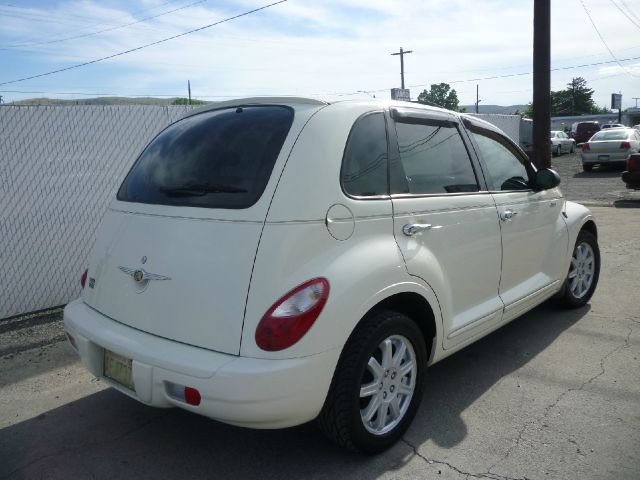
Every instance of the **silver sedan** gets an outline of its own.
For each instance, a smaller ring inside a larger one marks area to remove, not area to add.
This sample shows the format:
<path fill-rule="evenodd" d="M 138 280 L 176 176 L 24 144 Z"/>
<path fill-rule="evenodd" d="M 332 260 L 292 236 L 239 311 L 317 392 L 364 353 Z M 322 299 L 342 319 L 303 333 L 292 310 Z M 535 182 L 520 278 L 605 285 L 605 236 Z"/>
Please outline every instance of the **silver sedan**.
<path fill-rule="evenodd" d="M 569 138 L 567 134 L 562 131 L 550 131 L 551 143 L 551 149 L 553 156 L 558 156 L 565 152 L 573 153 L 575 149 L 575 139 Z"/>
<path fill-rule="evenodd" d="M 598 164 L 615 163 L 621 163 L 626 162 L 630 155 L 640 151 L 640 131 L 630 128 L 612 128 L 610 129 L 602 130 L 593 135 L 590 140 L 582 145 L 582 163 L 584 171 L 591 171 L 594 165 Z"/>

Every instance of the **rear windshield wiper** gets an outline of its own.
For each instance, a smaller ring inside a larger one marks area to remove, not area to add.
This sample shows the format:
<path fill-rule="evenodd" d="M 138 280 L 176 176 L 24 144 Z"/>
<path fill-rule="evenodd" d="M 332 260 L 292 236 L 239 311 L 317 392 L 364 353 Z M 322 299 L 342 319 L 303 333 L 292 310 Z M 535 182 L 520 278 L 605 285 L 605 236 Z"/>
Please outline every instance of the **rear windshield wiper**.
<path fill-rule="evenodd" d="M 157 190 L 169 196 L 202 196 L 208 193 L 247 193 L 246 189 L 231 185 L 217 184 L 185 184 L 187 185 L 171 186 L 160 186 Z"/>

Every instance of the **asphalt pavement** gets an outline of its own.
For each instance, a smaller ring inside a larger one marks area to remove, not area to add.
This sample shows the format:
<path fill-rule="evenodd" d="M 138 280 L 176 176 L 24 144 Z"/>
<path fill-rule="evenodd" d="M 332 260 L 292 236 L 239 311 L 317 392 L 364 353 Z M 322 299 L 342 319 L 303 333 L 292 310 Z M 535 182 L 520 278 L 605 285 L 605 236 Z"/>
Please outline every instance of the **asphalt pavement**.
<path fill-rule="evenodd" d="M 583 175 L 576 155 L 563 155 L 552 162 L 562 176 L 565 196 L 591 204 L 598 223 L 603 266 L 597 291 L 589 305 L 577 310 L 563 310 L 547 303 L 429 369 L 427 387 L 418 414 L 403 440 L 382 455 L 368 456 L 345 452 L 324 439 L 313 423 L 285 430 L 261 431 L 232 427 L 176 409 L 164 410 L 149 408 L 109 388 L 86 372 L 63 340 L 59 310 L 0 322 L 0 479 L 68 478 L 123 479 L 223 478 L 262 479 L 357 479 L 366 478 L 395 479 L 640 479 L 640 311 L 638 291 L 640 283 L 640 209 L 623 207 L 640 206 L 640 194 L 626 190 L 620 179 L 620 169 L 601 169 Z"/>
<path fill-rule="evenodd" d="M 565 195 L 569 200 L 576 201 L 589 206 L 608 206 L 624 208 L 629 207 L 640 207 L 640 191 L 627 189 L 621 177 L 624 166 L 620 164 L 614 164 L 602 166 L 595 166 L 591 172 L 584 172 L 580 158 L 580 148 L 573 154 L 566 154 L 552 158 L 551 163 L 553 168 L 560 174 L 562 181 L 560 187 Z"/>

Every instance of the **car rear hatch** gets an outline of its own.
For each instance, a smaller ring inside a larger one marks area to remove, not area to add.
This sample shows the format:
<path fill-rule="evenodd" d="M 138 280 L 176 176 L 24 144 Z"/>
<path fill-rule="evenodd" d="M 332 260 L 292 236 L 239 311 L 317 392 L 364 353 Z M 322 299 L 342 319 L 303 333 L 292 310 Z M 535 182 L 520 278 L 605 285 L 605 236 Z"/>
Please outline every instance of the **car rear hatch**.
<path fill-rule="evenodd" d="M 270 105 L 235 106 L 196 114 L 173 124 L 152 141 L 139 158 L 123 183 L 101 226 L 93 252 L 83 299 L 88 305 L 114 320 L 149 333 L 188 344 L 231 354 L 238 354 L 248 289 L 256 251 L 266 215 L 281 170 L 298 134 L 306 122 L 323 104 L 311 101 L 294 106 Z"/>

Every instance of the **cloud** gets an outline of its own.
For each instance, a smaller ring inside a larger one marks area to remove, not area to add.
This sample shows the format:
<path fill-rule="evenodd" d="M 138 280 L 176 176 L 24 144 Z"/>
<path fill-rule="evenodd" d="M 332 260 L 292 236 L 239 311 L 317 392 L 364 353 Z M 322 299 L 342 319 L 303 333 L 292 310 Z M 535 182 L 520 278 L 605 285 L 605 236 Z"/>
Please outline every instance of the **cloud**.
<path fill-rule="evenodd" d="M 528 72 L 532 70 L 533 2 L 448 0 L 414 1 L 350 0 L 290 1 L 273 8 L 181 38 L 77 70 L 24 83 L 55 87 L 58 91 L 71 84 L 92 90 L 91 76 L 100 78 L 101 84 L 116 88 L 121 95 L 147 93 L 183 93 L 187 78 L 192 81 L 194 95 L 240 95 L 278 93 L 331 95 L 366 90 L 380 90 L 378 96 L 388 96 L 388 89 L 399 85 L 399 59 L 390 55 L 401 46 L 414 52 L 406 57 L 406 83 L 413 86 L 414 95 L 432 83 L 453 82 L 463 104 L 475 102 L 475 84 L 479 83 L 484 103 L 525 103 L 530 100 L 531 76 L 517 76 L 501 79 L 457 82 L 463 80 Z M 4 56 L 14 54 L 14 71 L 1 73 L 0 82 L 21 76 L 20 65 L 39 72 L 119 52 L 193 29 L 265 4 L 266 0 L 239 0 L 232 3 L 206 2 L 150 21 L 75 40 L 0 52 Z M 185 5 L 158 0 L 126 3 L 87 1 L 61 1 L 36 8 L 21 8 L 0 34 L 0 45 L 39 39 L 52 39 L 109 28 Z M 567 66 L 611 60 L 584 13 L 572 2 L 552 2 L 552 55 L 554 66 Z M 640 56 L 640 48 L 629 41 L 636 36 L 635 26 L 599 1 L 585 0 L 610 47 L 628 56 Z M 632 85 L 618 76 L 606 81 L 598 68 L 554 72 L 551 84 L 562 86 L 579 74 L 599 83 L 598 87 L 608 94 L 616 80 L 630 91 Z"/>

